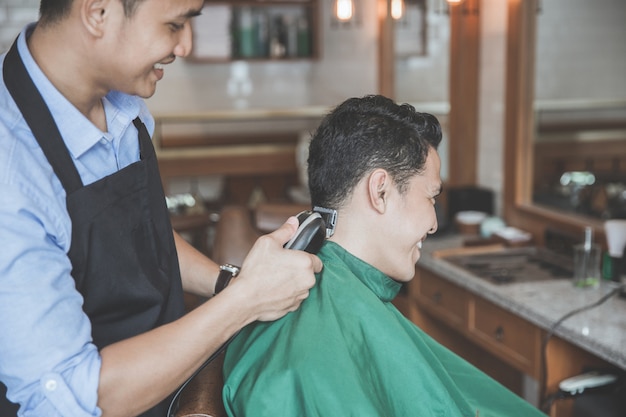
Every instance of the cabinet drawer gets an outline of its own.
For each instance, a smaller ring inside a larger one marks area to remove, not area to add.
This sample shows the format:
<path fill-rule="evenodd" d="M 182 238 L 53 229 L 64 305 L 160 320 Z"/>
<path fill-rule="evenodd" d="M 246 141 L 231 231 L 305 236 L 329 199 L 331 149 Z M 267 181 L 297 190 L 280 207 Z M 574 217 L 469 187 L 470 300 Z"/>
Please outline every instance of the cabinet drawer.
<path fill-rule="evenodd" d="M 476 296 L 474 303 L 474 313 L 470 322 L 469 330 L 473 339 L 516 368 L 535 377 L 539 376 L 539 369 L 541 342 L 541 331 L 529 322 L 502 309 Z"/>
<path fill-rule="evenodd" d="M 412 294 L 426 311 L 436 315 L 440 319 L 452 326 L 461 329 L 466 328 L 468 320 L 468 295 L 466 291 L 457 286 L 446 281 L 427 271 L 419 270 L 418 285 L 415 287 L 416 293 Z"/>

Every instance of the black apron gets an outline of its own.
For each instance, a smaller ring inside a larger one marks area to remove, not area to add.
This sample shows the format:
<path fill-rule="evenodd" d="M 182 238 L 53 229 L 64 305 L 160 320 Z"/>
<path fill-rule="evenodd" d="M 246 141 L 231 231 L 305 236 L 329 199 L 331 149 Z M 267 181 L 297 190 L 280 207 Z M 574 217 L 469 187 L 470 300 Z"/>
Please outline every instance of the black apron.
<path fill-rule="evenodd" d="M 67 193 L 67 208 L 72 221 L 72 239 L 69 255 L 72 265 L 72 274 L 78 290 L 84 298 L 83 309 L 91 321 L 94 344 L 100 349 L 110 344 L 145 332 L 181 317 L 184 313 L 183 294 L 178 262 L 171 225 L 159 173 L 155 152 L 147 129 L 138 117 L 133 122 L 139 133 L 140 160 L 117 172 L 84 187 L 81 179 L 47 106 L 30 78 L 18 53 L 16 40 L 5 59 L 3 75 L 6 85 Z M 165 417 L 169 403 L 169 398 L 141 416 L 145 417 Z M 3 385 L 0 389 L 0 415 L 8 417 L 17 414 L 5 414 L 2 402 L 8 403 L 3 393 Z"/>

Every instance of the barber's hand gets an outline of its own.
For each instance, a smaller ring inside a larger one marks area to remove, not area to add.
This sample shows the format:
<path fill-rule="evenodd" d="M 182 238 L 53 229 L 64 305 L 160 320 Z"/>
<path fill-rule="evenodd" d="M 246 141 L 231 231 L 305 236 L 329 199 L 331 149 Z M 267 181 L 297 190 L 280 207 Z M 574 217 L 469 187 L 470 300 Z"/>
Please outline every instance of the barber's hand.
<path fill-rule="evenodd" d="M 321 260 L 316 256 L 303 251 L 283 249 L 283 245 L 295 234 L 298 226 L 298 220 L 294 217 L 290 217 L 280 228 L 270 234 L 262 236 L 257 240 L 244 261 L 239 275 L 231 284 L 232 290 L 243 292 L 247 295 L 248 305 L 252 312 L 254 320 L 268 321 L 275 320 L 298 308 L 303 300 L 307 298 L 311 287 L 315 284 L 314 273 L 320 272 L 323 266 Z"/>

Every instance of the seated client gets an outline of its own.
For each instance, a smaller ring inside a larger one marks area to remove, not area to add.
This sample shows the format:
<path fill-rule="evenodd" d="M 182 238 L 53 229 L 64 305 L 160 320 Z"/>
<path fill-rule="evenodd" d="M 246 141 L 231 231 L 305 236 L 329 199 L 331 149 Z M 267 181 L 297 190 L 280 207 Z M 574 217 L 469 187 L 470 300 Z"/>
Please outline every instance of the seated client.
<path fill-rule="evenodd" d="M 311 140 L 308 163 L 309 185 L 313 205 L 337 211 L 336 228 L 318 253 L 325 266 L 317 276 L 317 283 L 299 309 L 274 322 L 252 324 L 243 329 L 227 350 L 224 366 L 224 403 L 229 416 L 351 416 L 524 417 L 543 416 L 541 412 L 432 339 L 406 318 L 391 303 L 403 283 L 412 280 L 424 238 L 436 231 L 435 199 L 441 190 L 440 161 L 437 148 L 441 140 L 441 128 L 435 116 L 418 112 L 410 105 L 399 105 L 381 95 L 346 100 L 324 118 Z"/>

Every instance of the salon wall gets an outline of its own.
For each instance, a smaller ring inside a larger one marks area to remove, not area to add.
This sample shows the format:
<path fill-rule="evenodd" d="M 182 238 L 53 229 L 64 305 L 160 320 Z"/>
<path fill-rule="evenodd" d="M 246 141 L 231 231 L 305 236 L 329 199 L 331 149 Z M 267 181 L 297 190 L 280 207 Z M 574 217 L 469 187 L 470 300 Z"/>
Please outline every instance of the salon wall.
<path fill-rule="evenodd" d="M 243 101 L 229 95 L 227 86 L 235 67 L 244 67 L 252 84 L 252 92 L 243 105 L 251 108 L 286 107 L 317 105 L 334 105 L 348 97 L 377 92 L 378 87 L 377 54 L 377 0 L 362 0 L 358 2 L 357 24 L 347 27 L 336 27 L 331 24 L 331 13 L 333 0 L 319 0 L 321 4 L 320 16 L 322 43 L 321 58 L 315 61 L 236 63 L 196 63 L 182 58 L 166 68 L 165 78 L 160 82 L 156 93 L 147 103 L 156 114 L 164 113 L 235 108 Z M 428 0 L 429 14 L 427 25 L 429 41 L 429 54 L 403 63 L 400 79 L 399 100 L 414 102 L 447 102 L 447 25 L 441 23 L 448 17 L 433 10 L 440 9 L 441 0 Z M 38 0 L 0 0 L 0 51 L 7 49 L 23 25 L 37 18 Z"/>
<path fill-rule="evenodd" d="M 331 1 L 322 1 L 321 22 L 323 26 L 321 59 L 314 61 L 266 62 L 246 62 L 200 64 L 181 59 L 166 69 L 166 77 L 160 83 L 157 94 L 147 103 L 155 113 L 195 110 L 229 109 L 239 107 L 262 108 L 283 108 L 314 105 L 333 105 L 349 96 L 360 95 L 377 92 L 377 75 L 376 0 L 364 0 L 359 15 L 360 24 L 346 28 L 331 27 L 330 14 Z M 228 84 L 235 69 L 243 70 L 247 75 L 252 87 L 251 94 L 243 99 L 229 95 Z"/>
<path fill-rule="evenodd" d="M 335 104 L 349 96 L 360 95 L 377 92 L 377 45 L 376 0 L 364 0 L 360 1 L 359 24 L 351 27 L 332 27 L 330 18 L 332 2 L 328 0 L 319 0 L 322 4 L 321 19 L 322 27 L 322 58 L 316 61 L 243 63 L 251 81 L 253 89 L 245 105 L 249 107 L 286 107 Z M 167 67 L 165 77 L 159 84 L 158 91 L 147 103 L 154 113 L 164 113 L 235 108 L 242 101 L 229 95 L 227 87 L 233 68 L 242 64 L 222 63 L 202 64 L 180 59 Z M 0 52 L 7 49 L 24 24 L 37 19 L 38 0 L 0 0 Z"/>
<path fill-rule="evenodd" d="M 4 51 L 9 48 L 11 44 L 25 23 L 37 20 L 39 0 L 0 0 L 0 51 Z"/>

